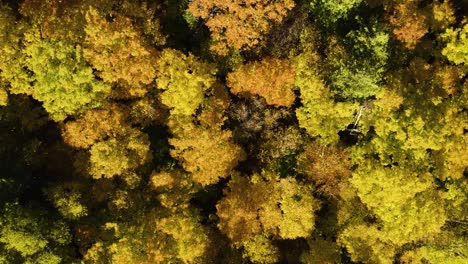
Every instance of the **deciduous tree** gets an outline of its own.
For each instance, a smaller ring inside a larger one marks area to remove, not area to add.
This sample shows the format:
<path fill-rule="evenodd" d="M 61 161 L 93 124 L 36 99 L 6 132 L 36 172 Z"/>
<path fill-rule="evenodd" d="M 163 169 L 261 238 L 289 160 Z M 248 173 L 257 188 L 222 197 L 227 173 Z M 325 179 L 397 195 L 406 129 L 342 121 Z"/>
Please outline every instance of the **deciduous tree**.
<path fill-rule="evenodd" d="M 95 179 L 106 178 L 111 178 L 126 173 L 130 173 L 139 166 L 147 162 L 151 159 L 151 155 L 149 147 L 150 143 L 147 135 L 135 129 L 131 129 L 124 137 L 112 138 L 94 144 L 90 150 L 90 163 L 89 172 Z"/>
<path fill-rule="evenodd" d="M 245 159 L 245 155 L 242 149 L 232 142 L 232 132 L 219 129 L 207 129 L 202 127 L 192 126 L 192 128 L 183 130 L 183 132 L 177 134 L 176 137 L 169 139 L 169 143 L 175 148 L 171 152 L 171 156 L 179 160 L 186 171 L 191 172 L 194 181 L 204 186 L 218 182 L 220 178 L 224 178 L 228 176 L 238 162 Z"/>
<path fill-rule="evenodd" d="M 288 60 L 272 58 L 265 58 L 259 62 L 255 62 L 244 64 L 233 72 L 228 74 L 227 80 L 227 84 L 231 92 L 237 95 L 245 96 L 258 95 L 264 97 L 269 105 L 290 107 L 294 103 L 295 97 L 294 93 L 292 90 L 294 84 L 295 70 L 294 68 Z"/>
<path fill-rule="evenodd" d="M 442 54 L 447 57 L 447 59 L 455 64 L 459 64 L 468 65 L 468 23 L 466 19 L 460 28 L 448 28 L 442 36 L 447 42 L 446 47 L 442 50 Z"/>
<path fill-rule="evenodd" d="M 322 24 L 328 25 L 336 22 L 340 19 L 346 18 L 349 12 L 354 8 L 361 4 L 362 0 L 328 0 L 330 1 L 324 0 L 311 0 L 310 3 L 311 9 L 316 13 L 320 15 L 318 22 Z"/>
<path fill-rule="evenodd" d="M 325 85 L 309 62 L 310 57 L 315 55 L 304 53 L 296 58 L 297 69 L 295 85 L 299 88 L 301 93 L 300 98 L 303 106 L 296 109 L 296 115 L 299 122 L 299 126 L 305 129 L 310 136 L 316 137 L 319 142 L 326 145 L 339 142 L 338 132 L 346 128 L 349 124 L 353 122 L 354 114 L 358 108 L 356 104 L 347 102 L 335 102 L 333 96 L 335 95 Z"/>
<path fill-rule="evenodd" d="M 278 0 L 270 1 L 250 0 L 246 1 L 236 0 L 226 1 L 222 2 L 210 0 L 195 0 L 190 3 L 188 8 L 194 17 L 201 18 L 206 21 L 205 23 L 211 32 L 212 42 L 211 50 L 221 55 L 227 55 L 230 49 L 243 50 L 247 50 L 261 46 L 264 39 L 264 34 L 270 30 L 272 23 L 281 22 L 287 14 L 294 6 L 294 2 L 290 0 Z"/>
<path fill-rule="evenodd" d="M 65 261 L 64 256 L 66 246 L 71 242 L 71 237 L 68 226 L 62 221 L 53 220 L 51 216 L 41 209 L 24 207 L 16 203 L 10 203 L 2 208 L 2 216 L 0 219 L 0 244 L 4 247 L 0 255 L 0 259 L 5 259 L 14 263 L 46 263 L 57 264 Z"/>
<path fill-rule="evenodd" d="M 217 204 L 217 214 L 220 219 L 218 226 L 222 232 L 228 236 L 236 246 L 246 246 L 250 250 L 245 253 L 252 258 L 274 256 L 274 254 L 265 254 L 265 247 L 270 248 L 269 242 L 261 237 L 281 239 L 293 239 L 301 237 L 307 238 L 315 227 L 315 212 L 319 207 L 319 203 L 312 195 L 312 191 L 309 186 L 304 185 L 291 178 L 280 179 L 275 173 L 265 172 L 260 175 L 253 175 L 251 179 L 234 174 L 225 192 L 226 196 Z M 259 251 L 253 251 L 252 244 L 257 244 Z"/>
<path fill-rule="evenodd" d="M 116 137 L 124 134 L 128 131 L 129 125 L 127 122 L 127 109 L 116 104 L 112 104 L 100 109 L 93 109 L 88 111 L 74 121 L 66 122 L 63 127 L 62 134 L 64 141 L 71 146 L 78 148 L 88 148 L 95 143 L 107 137 Z"/>
<path fill-rule="evenodd" d="M 424 13 L 418 8 L 419 0 L 410 0 L 399 3 L 396 3 L 393 7 L 393 11 L 389 19 L 390 24 L 393 26 L 393 33 L 397 39 L 403 43 L 406 48 L 410 49 L 414 49 L 419 41 L 428 31 L 428 27 L 426 21 L 426 17 Z"/>
<path fill-rule="evenodd" d="M 138 97 L 145 95 L 148 91 L 148 85 L 152 83 L 156 73 L 156 68 L 155 61 L 156 52 L 144 44 L 144 40 L 142 34 L 133 26 L 132 22 L 129 18 L 119 15 L 112 22 L 108 22 L 98 10 L 91 7 L 86 13 L 86 37 L 84 42 L 83 51 L 84 56 L 89 63 L 98 71 L 98 75 L 106 82 L 115 84 L 119 87 L 114 91 L 112 96 L 117 98 Z"/>
<path fill-rule="evenodd" d="M 171 115 L 185 115 L 189 116 L 194 114 L 204 98 L 205 93 L 215 81 L 215 76 L 216 70 L 212 65 L 202 62 L 193 55 L 189 54 L 188 56 L 179 51 L 171 49 L 165 49 L 162 53 L 161 57 L 158 62 L 157 73 L 157 88 L 162 90 L 161 97 L 161 102 L 171 109 Z"/>
<path fill-rule="evenodd" d="M 336 196 L 339 192 L 339 187 L 338 185 L 342 178 L 348 178 L 351 174 L 351 162 L 348 152 L 338 147 L 321 145 L 316 143 L 310 143 L 305 147 L 304 152 L 299 155 L 298 160 L 298 169 L 307 176 L 308 179 L 314 183 L 318 191 L 330 196 Z"/>

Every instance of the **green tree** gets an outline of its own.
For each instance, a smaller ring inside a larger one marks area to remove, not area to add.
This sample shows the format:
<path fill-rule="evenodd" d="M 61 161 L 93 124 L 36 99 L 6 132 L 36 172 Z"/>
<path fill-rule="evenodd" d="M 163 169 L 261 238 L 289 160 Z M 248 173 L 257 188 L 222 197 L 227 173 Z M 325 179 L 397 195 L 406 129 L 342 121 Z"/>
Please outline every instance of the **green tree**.
<path fill-rule="evenodd" d="M 445 231 L 427 244 L 405 252 L 400 258 L 401 263 L 425 263 L 458 264 L 465 263 L 468 259 L 468 252 L 466 236 L 449 231 Z"/>
<path fill-rule="evenodd" d="M 267 129 L 261 134 L 261 144 L 252 151 L 254 152 L 258 152 L 257 157 L 262 163 L 263 167 L 268 168 L 274 171 L 278 171 L 281 175 L 285 175 L 291 172 L 295 167 L 295 157 L 302 149 L 305 144 L 305 136 L 296 126 L 290 126 L 286 127 L 279 127 L 275 130 Z"/>
<path fill-rule="evenodd" d="M 333 69 L 328 79 L 331 83 L 331 87 L 336 91 L 337 95 L 347 99 L 360 98 L 367 98 L 376 94 L 381 88 L 382 79 L 385 72 L 388 56 L 388 43 L 389 37 L 387 33 L 382 30 L 382 26 L 375 24 L 371 26 L 364 26 L 358 30 L 350 31 L 346 36 L 344 43 L 348 48 L 348 53 L 343 56 L 332 56 L 336 52 L 331 51 L 335 46 L 332 39 L 329 48 L 330 55 L 327 61 Z"/>
<path fill-rule="evenodd" d="M 65 218 L 75 220 L 81 217 L 88 215 L 88 209 L 84 204 L 82 200 L 82 195 L 74 186 L 60 185 L 49 187 L 46 192 L 49 198 L 54 205 L 57 209 Z"/>
<path fill-rule="evenodd" d="M 209 249 L 208 247 L 210 242 L 207 234 L 207 230 L 200 224 L 200 219 L 194 214 L 189 211 L 183 211 L 178 214 L 173 215 L 158 220 L 156 228 L 161 232 L 171 237 L 175 243 L 177 258 L 181 259 L 185 263 L 196 263 Z"/>
<path fill-rule="evenodd" d="M 277 263 L 279 260 L 279 249 L 273 245 L 271 240 L 261 234 L 255 236 L 249 240 L 243 243 L 244 251 L 243 257 L 250 260 L 254 263 Z"/>
<path fill-rule="evenodd" d="M 152 210 L 146 213 L 138 212 L 136 217 L 129 218 L 124 222 L 107 222 L 100 229 L 101 235 L 108 237 L 106 240 L 97 241 L 92 247 L 88 249 L 84 257 L 84 263 L 170 263 L 174 262 L 181 263 L 199 263 L 204 261 L 204 257 L 207 253 L 211 244 L 208 234 L 208 230 L 200 224 L 200 219 L 196 212 L 188 209 L 180 210 L 176 212 L 169 212 L 159 208 L 156 210 Z"/>
<path fill-rule="evenodd" d="M 362 0 L 310 0 L 310 7 L 314 13 L 318 15 L 317 21 L 321 24 L 328 26 L 333 24 L 337 22 L 338 20 L 347 18 L 349 12 L 353 9 L 357 7 L 361 4 Z"/>

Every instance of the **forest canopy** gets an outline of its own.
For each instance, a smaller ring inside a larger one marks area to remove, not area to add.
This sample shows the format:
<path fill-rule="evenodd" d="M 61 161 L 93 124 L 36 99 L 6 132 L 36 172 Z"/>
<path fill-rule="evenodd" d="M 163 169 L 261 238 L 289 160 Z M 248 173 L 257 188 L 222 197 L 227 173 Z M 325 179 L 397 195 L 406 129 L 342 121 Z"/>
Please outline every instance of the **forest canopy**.
<path fill-rule="evenodd" d="M 0 263 L 101 263 L 105 264 L 178 263 L 363 263 L 373 264 L 409 263 L 454 264 L 468 262 L 468 0 L 217 0 L 0 0 Z"/>

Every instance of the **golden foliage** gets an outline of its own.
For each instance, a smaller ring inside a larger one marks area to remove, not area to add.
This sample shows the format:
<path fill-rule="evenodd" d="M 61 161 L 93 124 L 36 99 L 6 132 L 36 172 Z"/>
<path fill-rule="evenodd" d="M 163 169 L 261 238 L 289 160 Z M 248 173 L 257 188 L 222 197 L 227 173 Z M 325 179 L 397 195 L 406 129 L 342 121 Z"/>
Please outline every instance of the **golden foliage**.
<path fill-rule="evenodd" d="M 298 168 L 306 175 L 308 179 L 314 183 L 319 191 L 327 195 L 336 196 L 340 190 L 338 185 L 342 178 L 345 178 L 351 176 L 351 162 L 349 158 L 349 154 L 345 150 L 332 146 L 326 146 L 315 143 L 312 143 L 307 146 L 302 154 L 298 158 Z"/>
<path fill-rule="evenodd" d="M 301 237 L 305 238 L 309 236 L 315 227 L 315 212 L 319 207 L 319 203 L 312 195 L 311 187 L 304 185 L 292 178 L 286 178 L 280 179 L 275 173 L 265 172 L 260 175 L 255 173 L 251 178 L 234 175 L 230 181 L 224 197 L 217 205 L 217 214 L 220 219 L 218 227 L 225 234 L 237 245 L 244 243 L 252 238 L 256 235 L 263 234 L 269 237 L 271 236 L 283 239 L 295 239 Z"/>
<path fill-rule="evenodd" d="M 295 79 L 295 68 L 286 60 L 271 58 L 266 58 L 261 61 L 245 64 L 235 71 L 228 74 L 227 81 L 227 85 L 231 88 L 231 92 L 235 94 L 248 95 L 259 95 L 265 98 L 269 105 L 290 107 L 294 103 L 295 95 L 292 90 Z"/>
<path fill-rule="evenodd" d="M 219 129 L 209 129 L 193 126 L 192 128 L 184 130 L 182 134 L 178 134 L 175 138 L 169 139 L 169 143 L 176 148 L 170 151 L 171 156 L 181 161 L 185 170 L 192 173 L 194 181 L 204 186 L 218 182 L 219 178 L 223 178 L 227 177 L 238 162 L 245 159 L 245 154 L 241 148 L 232 142 L 232 132 Z"/>
<path fill-rule="evenodd" d="M 221 55 L 227 55 L 230 48 L 241 50 L 248 50 L 262 45 L 264 39 L 263 35 L 269 31 L 273 23 L 282 21 L 286 15 L 288 11 L 294 7 L 294 1 L 290 0 L 276 0 L 272 1 L 252 0 L 243 1 L 241 0 L 221 1 L 207 0 L 195 0 L 189 4 L 189 11 L 196 17 L 206 20 L 206 25 L 210 30 L 212 34 L 213 45 L 210 47 L 213 51 Z"/>
<path fill-rule="evenodd" d="M 182 208 L 188 208 L 190 205 L 190 200 L 195 190 L 193 181 L 191 175 L 181 169 L 173 169 L 171 170 L 165 170 L 158 172 L 153 172 L 151 176 L 151 186 L 154 190 L 158 192 L 157 198 L 161 205 L 166 208 L 172 211 L 175 211 Z"/>
<path fill-rule="evenodd" d="M 126 173 L 131 173 L 134 169 L 150 160 L 152 156 L 149 147 L 150 143 L 147 135 L 137 130 L 131 129 L 125 137 L 121 138 L 111 138 L 107 140 L 99 142 L 93 145 L 90 150 L 90 163 L 89 172 L 95 179 L 106 178 L 111 178 L 118 175 L 123 175 L 124 177 Z"/>
<path fill-rule="evenodd" d="M 440 29 L 444 29 L 456 22 L 455 10 L 450 0 L 444 0 L 442 1 L 434 1 L 432 5 L 432 19 L 431 23 Z"/>
<path fill-rule="evenodd" d="M 194 114 L 199 106 L 203 101 L 205 93 L 215 81 L 216 67 L 200 60 L 191 54 L 186 55 L 179 51 L 172 49 L 165 49 L 162 53 L 156 70 L 157 76 L 157 88 L 163 90 L 161 96 L 161 102 L 171 109 L 171 115 L 185 115 L 189 116 Z"/>
<path fill-rule="evenodd" d="M 219 83 L 218 83 L 213 86 L 211 91 L 211 95 L 205 99 L 201 105 L 201 113 L 197 116 L 197 120 L 199 121 L 201 125 L 208 127 L 217 128 L 221 127 L 226 119 L 225 113 L 226 109 L 230 106 L 231 100 L 229 94 L 226 87 Z"/>
<path fill-rule="evenodd" d="M 414 49 L 419 41 L 428 31 L 428 27 L 426 23 L 426 16 L 419 11 L 418 6 L 418 0 L 408 0 L 396 5 L 394 8 L 393 14 L 390 17 L 389 21 L 393 28 L 393 32 L 397 39 L 403 43 L 406 48 L 410 49 Z"/>
<path fill-rule="evenodd" d="M 77 120 L 65 123 L 62 131 L 62 135 L 65 143 L 77 148 L 88 148 L 96 142 L 103 139 L 107 136 L 116 137 L 117 135 L 121 135 L 125 133 L 128 126 L 126 122 L 127 116 L 124 111 L 125 110 L 116 105 L 111 105 L 110 107 L 102 109 L 89 110 Z"/>
<path fill-rule="evenodd" d="M 0 87 L 0 107 L 2 106 L 6 106 L 8 102 L 8 94 L 6 90 L 4 89 L 6 88 Z"/>
<path fill-rule="evenodd" d="M 156 51 L 144 45 L 142 35 L 133 25 L 131 19 L 123 16 L 117 16 L 113 22 L 109 22 L 95 9 L 91 7 L 86 14 L 86 26 L 85 30 L 86 34 L 83 51 L 85 57 L 99 73 L 99 76 L 105 81 L 111 83 L 116 83 L 118 89 L 114 92 L 113 97 L 119 98 L 138 97 L 145 95 L 148 91 L 146 85 L 152 83 L 156 73 L 156 68 L 154 59 Z"/>

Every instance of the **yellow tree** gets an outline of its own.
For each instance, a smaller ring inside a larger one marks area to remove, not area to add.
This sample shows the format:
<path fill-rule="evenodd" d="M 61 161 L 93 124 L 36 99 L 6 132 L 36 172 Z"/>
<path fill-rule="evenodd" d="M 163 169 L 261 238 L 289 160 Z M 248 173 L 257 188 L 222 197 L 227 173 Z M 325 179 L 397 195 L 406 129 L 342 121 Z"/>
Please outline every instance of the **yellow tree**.
<path fill-rule="evenodd" d="M 442 51 L 442 54 L 447 57 L 448 60 L 456 64 L 462 64 L 466 66 L 468 65 L 468 20 L 465 20 L 463 24 L 460 28 L 451 28 L 447 29 L 445 33 L 441 37 L 448 42 L 446 46 Z"/>
<path fill-rule="evenodd" d="M 118 89 L 113 92 L 113 97 L 119 98 L 138 97 L 145 95 L 148 91 L 148 85 L 152 83 L 156 73 L 155 59 L 156 51 L 150 48 L 144 44 L 142 34 L 133 25 L 132 21 L 128 18 L 118 14 L 114 21 L 109 22 L 105 19 L 104 15 L 94 8 L 90 7 L 86 14 L 86 25 L 85 29 L 86 35 L 83 48 L 83 52 L 86 59 L 98 72 L 98 75 L 106 82 L 116 84 Z"/>
<path fill-rule="evenodd" d="M 300 98 L 303 106 L 296 109 L 296 115 L 299 122 L 299 126 L 305 129 L 310 136 L 316 137 L 319 142 L 325 145 L 339 142 L 338 132 L 345 129 L 349 124 L 353 122 L 354 115 L 358 107 L 355 103 L 349 102 L 335 102 L 334 98 L 334 94 L 324 83 L 310 62 L 316 59 L 316 55 L 310 52 L 305 52 L 294 59 L 297 66 L 295 85 L 299 88 L 301 93 Z"/>
<path fill-rule="evenodd" d="M 173 138 L 169 139 L 169 143 L 175 147 L 170 152 L 173 157 L 180 161 L 185 170 L 192 173 L 193 181 L 204 186 L 209 184 L 213 184 L 218 182 L 220 178 L 225 178 L 229 175 L 238 162 L 245 159 L 245 154 L 241 148 L 232 142 L 232 133 L 218 128 L 209 129 L 188 124 L 187 126 Z"/>
<path fill-rule="evenodd" d="M 315 211 L 319 209 L 319 202 L 313 196 L 311 186 L 304 185 L 292 178 L 285 178 L 281 179 L 275 173 L 265 172 L 261 174 L 256 174 L 249 178 L 234 174 L 225 191 L 225 197 L 219 201 L 216 207 L 219 220 L 218 228 L 233 242 L 236 247 L 244 247 L 245 254 L 251 261 L 273 263 L 278 261 L 277 249 L 271 243 L 272 239 L 286 239 L 307 238 L 315 228 Z"/>
<path fill-rule="evenodd" d="M 194 114 L 204 98 L 205 93 L 215 81 L 215 77 L 216 69 L 211 65 L 201 61 L 191 54 L 186 55 L 179 51 L 171 49 L 164 49 L 160 58 L 156 69 L 157 77 L 157 88 L 162 90 L 161 97 L 162 103 L 171 109 L 171 115 L 182 115 L 189 116 Z"/>
<path fill-rule="evenodd" d="M 149 147 L 150 143 L 147 135 L 135 129 L 130 129 L 124 137 L 111 138 L 94 144 L 90 149 L 90 157 L 89 172 L 95 179 L 106 178 L 110 178 L 121 175 L 126 176 L 125 174 L 131 174 L 133 170 L 151 160 L 152 156 Z M 131 177 L 133 175 L 127 175 Z"/>
<path fill-rule="evenodd" d="M 272 1 L 250 0 L 245 1 L 237 0 L 224 1 L 202 0 L 195 0 L 190 3 L 188 8 L 194 17 L 205 19 L 205 24 L 211 30 L 212 43 L 211 49 L 218 54 L 223 55 L 227 55 L 230 49 L 243 50 L 248 50 L 257 47 L 262 46 L 265 34 L 269 31 L 273 23 L 281 22 L 287 14 L 294 6 L 294 1 L 290 0 L 276 0 Z"/>
<path fill-rule="evenodd" d="M 115 104 L 113 104 L 101 109 L 93 109 L 88 111 L 74 121 L 66 122 L 63 127 L 62 134 L 64 141 L 71 146 L 78 148 L 88 148 L 95 143 L 107 137 L 114 137 L 125 134 L 130 125 L 126 122 L 128 117 L 126 113 L 126 109 Z"/>
<path fill-rule="evenodd" d="M 91 68 L 86 63 L 80 51 L 75 48 L 72 44 L 61 42 L 44 40 L 30 43 L 24 51 L 26 54 L 26 66 L 30 71 L 34 73 L 32 77 L 35 81 L 30 91 L 33 97 L 39 101 L 43 102 L 44 107 L 55 121 L 64 120 L 66 116 L 83 112 L 87 109 L 99 106 L 110 90 L 109 86 L 95 79 Z M 44 64 L 45 60 L 49 63 Z"/>

